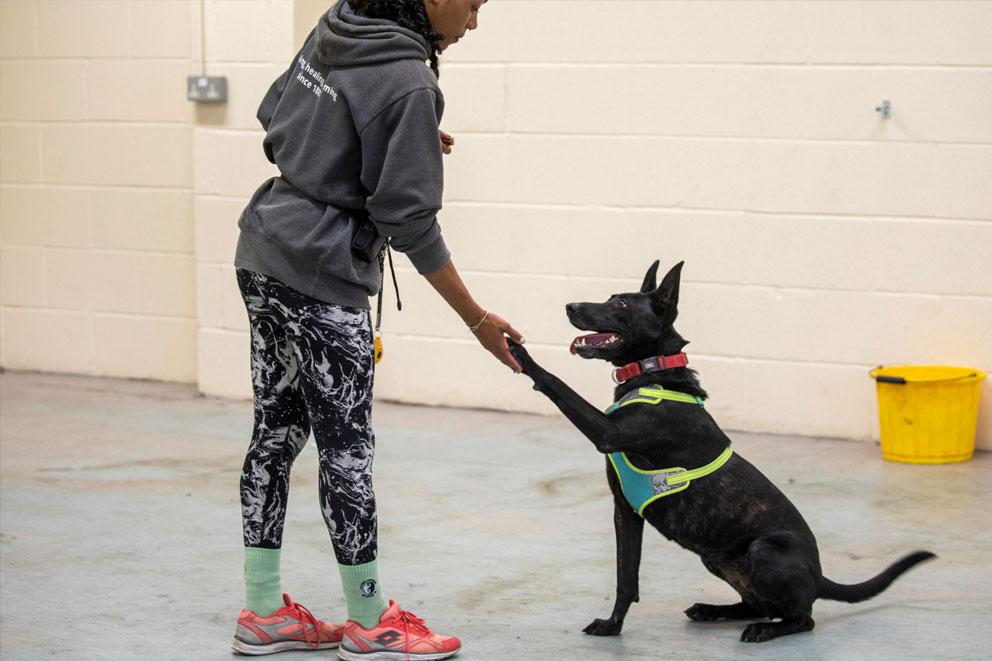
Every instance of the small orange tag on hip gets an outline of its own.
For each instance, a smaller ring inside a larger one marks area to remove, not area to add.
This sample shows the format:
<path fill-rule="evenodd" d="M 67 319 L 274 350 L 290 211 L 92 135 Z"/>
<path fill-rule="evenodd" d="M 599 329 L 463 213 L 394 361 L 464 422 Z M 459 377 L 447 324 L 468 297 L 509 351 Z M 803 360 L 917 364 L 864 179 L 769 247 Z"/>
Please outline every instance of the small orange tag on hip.
<path fill-rule="evenodd" d="M 377 364 L 382 360 L 383 352 L 383 345 L 381 337 L 377 335 L 374 339 L 374 363 Z"/>

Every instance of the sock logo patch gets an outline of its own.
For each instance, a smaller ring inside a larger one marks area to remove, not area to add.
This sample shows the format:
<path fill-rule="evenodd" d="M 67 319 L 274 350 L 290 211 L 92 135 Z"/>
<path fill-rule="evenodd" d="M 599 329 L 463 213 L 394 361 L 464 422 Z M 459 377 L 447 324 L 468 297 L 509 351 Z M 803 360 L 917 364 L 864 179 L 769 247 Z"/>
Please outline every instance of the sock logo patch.
<path fill-rule="evenodd" d="M 371 579 L 367 579 L 361 583 L 360 588 L 361 593 L 363 597 L 370 597 L 374 595 L 376 591 L 377 586 L 375 580 Z"/>

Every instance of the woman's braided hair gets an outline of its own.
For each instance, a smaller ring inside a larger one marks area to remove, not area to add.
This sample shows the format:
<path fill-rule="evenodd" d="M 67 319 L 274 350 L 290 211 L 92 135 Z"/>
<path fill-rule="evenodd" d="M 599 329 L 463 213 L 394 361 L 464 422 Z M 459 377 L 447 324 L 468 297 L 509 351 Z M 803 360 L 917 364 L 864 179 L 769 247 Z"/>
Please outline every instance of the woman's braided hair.
<path fill-rule="evenodd" d="M 428 17 L 423 0 L 349 0 L 349 4 L 356 13 L 371 18 L 379 18 L 389 20 L 424 37 L 429 45 L 430 52 L 429 56 L 431 70 L 439 77 L 438 54 L 437 44 L 445 36 L 434 32 Z"/>

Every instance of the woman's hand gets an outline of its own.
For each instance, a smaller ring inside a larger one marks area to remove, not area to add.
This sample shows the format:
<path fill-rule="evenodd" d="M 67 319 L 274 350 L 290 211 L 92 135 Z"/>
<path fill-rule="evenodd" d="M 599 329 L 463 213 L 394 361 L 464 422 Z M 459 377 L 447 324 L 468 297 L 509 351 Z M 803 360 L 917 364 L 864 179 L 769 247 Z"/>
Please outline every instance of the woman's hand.
<path fill-rule="evenodd" d="M 452 149 L 455 143 L 454 137 L 444 131 L 439 131 L 439 136 L 441 144 L 442 152 L 446 155 L 452 153 Z"/>
<path fill-rule="evenodd" d="M 511 354 L 505 336 L 509 336 L 515 342 L 523 345 L 524 339 L 519 332 L 500 316 L 491 312 L 487 312 L 484 320 L 476 330 L 472 331 L 480 343 L 485 348 L 504 364 L 511 368 L 514 372 L 518 373 L 523 370 L 520 365 Z"/>

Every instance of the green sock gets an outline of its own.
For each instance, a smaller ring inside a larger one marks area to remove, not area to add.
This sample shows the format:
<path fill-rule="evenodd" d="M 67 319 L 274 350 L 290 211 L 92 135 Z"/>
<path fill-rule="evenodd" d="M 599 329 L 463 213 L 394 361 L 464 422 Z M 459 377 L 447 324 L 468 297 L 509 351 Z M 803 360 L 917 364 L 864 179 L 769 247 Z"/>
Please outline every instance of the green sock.
<path fill-rule="evenodd" d="M 356 621 L 364 628 L 371 628 L 378 624 L 381 615 L 387 608 L 387 604 L 381 592 L 377 566 L 377 560 L 360 565 L 338 565 L 342 582 L 342 586 L 346 599 L 349 619 Z"/>
<path fill-rule="evenodd" d="M 245 547 L 244 579 L 245 583 L 245 608 L 261 616 L 268 616 L 285 605 L 282 595 L 280 577 L 280 550 L 254 547 Z"/>

